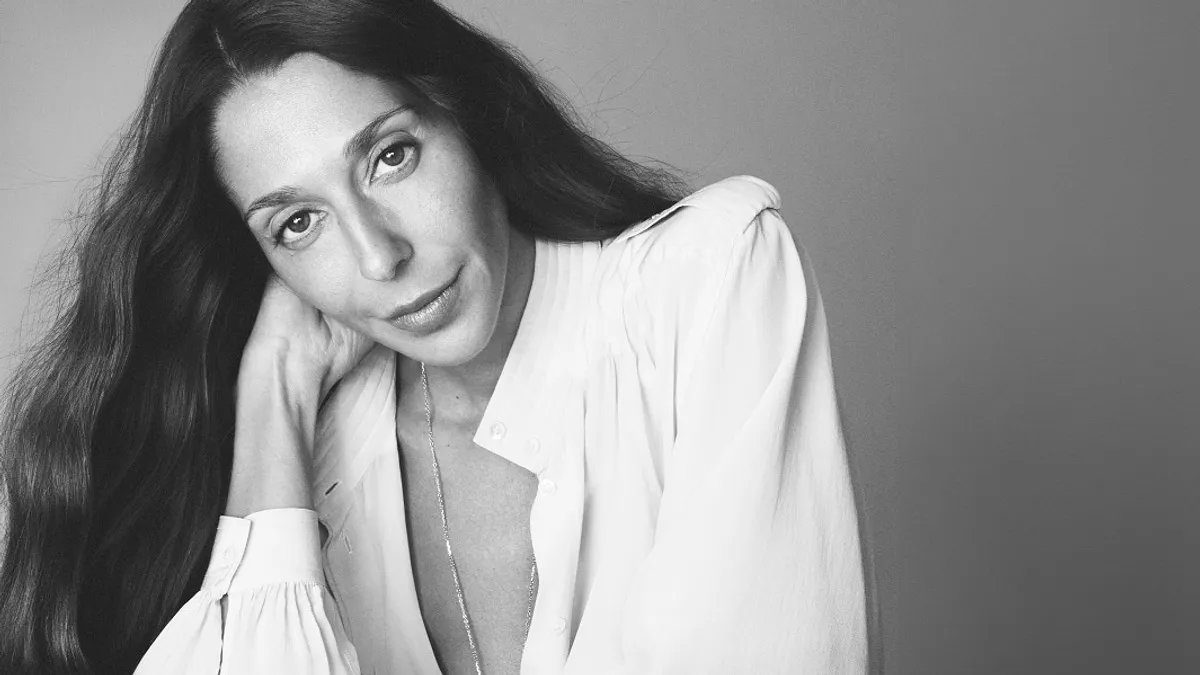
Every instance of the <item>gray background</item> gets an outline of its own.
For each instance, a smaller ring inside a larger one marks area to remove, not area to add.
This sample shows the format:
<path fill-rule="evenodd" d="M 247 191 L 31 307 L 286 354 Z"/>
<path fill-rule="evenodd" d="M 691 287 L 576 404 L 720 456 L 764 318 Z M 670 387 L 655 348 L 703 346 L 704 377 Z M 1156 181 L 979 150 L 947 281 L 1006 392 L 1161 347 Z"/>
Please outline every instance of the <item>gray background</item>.
<path fill-rule="evenodd" d="M 1200 2 L 923 0 L 901 3 L 801 0 L 639 0 L 635 1 L 457 0 L 450 6 L 521 48 L 566 94 L 597 133 L 631 156 L 658 158 L 689 171 L 696 186 L 736 173 L 752 173 L 773 182 L 784 195 L 784 214 L 814 259 L 829 314 L 836 370 L 878 582 L 886 672 L 897 674 L 1200 673 L 1200 584 L 1195 579 L 1200 492 L 1192 487 L 1200 468 L 1200 375 L 1197 213 L 1200 31 Z M 28 295 L 37 262 L 69 231 L 63 224 L 116 130 L 134 109 L 153 52 L 181 3 L 164 0 L 4 0 L 0 6 L 0 353 L 0 375 L 6 376 L 44 301 Z"/>

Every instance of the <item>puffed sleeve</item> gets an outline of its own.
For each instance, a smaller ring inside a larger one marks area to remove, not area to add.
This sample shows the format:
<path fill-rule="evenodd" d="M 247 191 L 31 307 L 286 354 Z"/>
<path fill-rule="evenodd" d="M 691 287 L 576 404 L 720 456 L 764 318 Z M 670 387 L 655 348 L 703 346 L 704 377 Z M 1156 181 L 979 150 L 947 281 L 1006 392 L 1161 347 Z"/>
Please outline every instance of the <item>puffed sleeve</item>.
<path fill-rule="evenodd" d="M 727 255 L 707 261 L 696 255 L 690 268 L 670 270 L 674 279 L 664 279 L 659 319 L 671 324 L 676 347 L 675 441 L 670 451 L 653 545 L 630 590 L 621 628 L 622 674 L 765 674 L 860 675 L 867 671 L 866 612 L 857 518 L 835 393 L 824 311 L 809 264 L 776 209 L 766 208 L 735 233 Z"/>
<path fill-rule="evenodd" d="M 184 605 L 161 632 L 136 669 L 135 675 L 249 675 L 253 674 L 324 675 L 359 675 L 356 652 L 345 636 L 335 608 L 323 583 L 316 512 L 308 509 L 270 509 L 241 518 L 221 517 L 210 563 L 201 590 Z"/>

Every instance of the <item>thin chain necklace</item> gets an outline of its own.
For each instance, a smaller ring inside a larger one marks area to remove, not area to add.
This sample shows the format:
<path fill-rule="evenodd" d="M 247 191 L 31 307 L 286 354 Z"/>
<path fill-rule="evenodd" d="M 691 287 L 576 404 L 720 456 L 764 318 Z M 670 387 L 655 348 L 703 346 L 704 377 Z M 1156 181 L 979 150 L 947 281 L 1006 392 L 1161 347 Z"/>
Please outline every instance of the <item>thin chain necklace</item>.
<path fill-rule="evenodd" d="M 431 401 L 425 363 L 421 362 L 421 372 L 427 423 L 427 430 L 438 503 L 446 552 L 454 584 L 456 597 L 474 664 L 476 675 L 483 675 L 481 663 L 470 619 L 467 610 L 456 562 L 453 554 L 450 540 L 439 465 L 436 454 L 433 430 Z M 528 600 L 526 614 L 525 634 L 527 640 L 531 622 L 534 603 L 537 574 L 536 559 L 533 557 L 528 588 Z"/>

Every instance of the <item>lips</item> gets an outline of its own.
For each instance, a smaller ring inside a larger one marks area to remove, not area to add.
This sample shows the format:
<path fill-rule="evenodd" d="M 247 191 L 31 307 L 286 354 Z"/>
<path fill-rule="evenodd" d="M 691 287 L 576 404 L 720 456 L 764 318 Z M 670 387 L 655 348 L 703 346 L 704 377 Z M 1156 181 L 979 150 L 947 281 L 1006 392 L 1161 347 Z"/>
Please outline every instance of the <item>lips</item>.
<path fill-rule="evenodd" d="M 457 271 L 455 275 L 451 280 L 445 284 L 432 290 L 423 293 L 413 300 L 402 305 L 392 312 L 385 316 L 385 319 L 393 321 L 420 310 L 436 299 L 457 281 L 459 273 Z"/>

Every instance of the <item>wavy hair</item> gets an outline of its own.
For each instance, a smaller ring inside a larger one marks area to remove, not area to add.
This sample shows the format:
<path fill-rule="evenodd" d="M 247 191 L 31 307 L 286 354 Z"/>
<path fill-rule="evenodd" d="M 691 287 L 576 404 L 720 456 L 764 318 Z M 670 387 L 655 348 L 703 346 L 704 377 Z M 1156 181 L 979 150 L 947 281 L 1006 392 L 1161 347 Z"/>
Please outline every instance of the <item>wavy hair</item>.
<path fill-rule="evenodd" d="M 671 205 L 686 188 L 669 170 L 636 164 L 588 134 L 556 93 L 510 48 L 467 24 L 432 0 L 193 0 L 183 10 L 161 46 L 142 104 L 105 170 L 71 254 L 75 264 L 63 309 L 46 337 L 28 354 L 10 382 L 0 445 L 9 522 L 0 575 L 0 673 L 128 673 L 181 604 L 199 589 L 229 485 L 234 425 L 233 393 L 240 358 L 258 308 L 269 265 L 220 185 L 213 166 L 213 111 L 231 88 L 303 51 L 317 53 L 355 71 L 410 85 L 451 116 L 504 196 L 513 226 L 542 239 L 598 242 Z"/>

